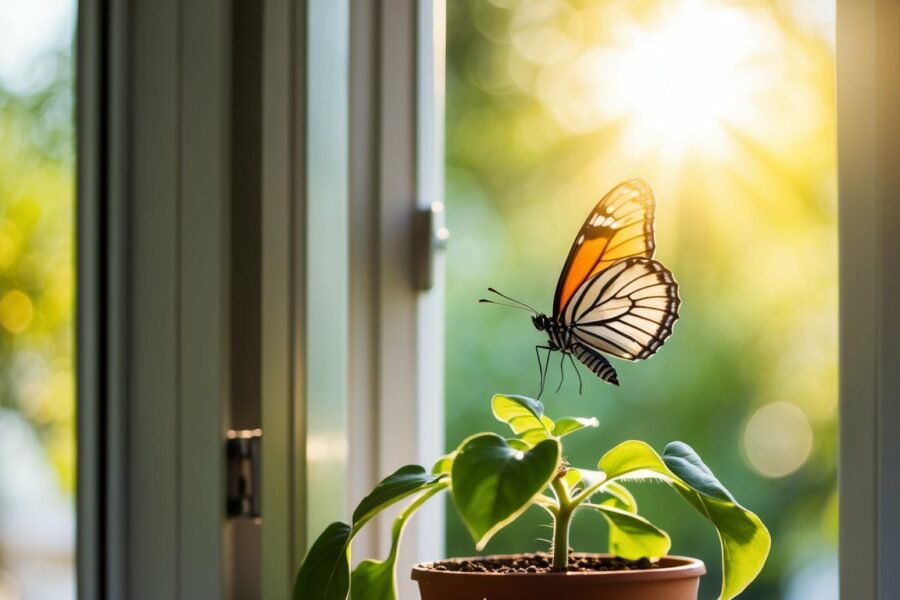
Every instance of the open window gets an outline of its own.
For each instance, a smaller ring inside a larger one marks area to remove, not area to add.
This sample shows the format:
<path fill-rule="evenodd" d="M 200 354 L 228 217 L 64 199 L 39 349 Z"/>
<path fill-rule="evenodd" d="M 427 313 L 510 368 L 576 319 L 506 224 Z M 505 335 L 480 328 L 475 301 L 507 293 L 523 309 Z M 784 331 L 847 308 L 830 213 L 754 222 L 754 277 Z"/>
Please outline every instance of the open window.
<path fill-rule="evenodd" d="M 685 305 L 676 335 L 657 357 L 642 365 L 621 365 L 621 392 L 587 378 L 581 397 L 571 369 L 558 396 L 555 366 L 545 400 L 601 417 L 600 437 L 690 438 L 720 471 L 747 476 L 729 484 L 770 522 L 777 543 L 770 568 L 753 588 L 764 597 L 828 597 L 838 569 L 843 598 L 891 598 L 896 595 L 897 479 L 896 334 L 896 175 L 897 37 L 900 15 L 882 0 L 826 2 L 720 3 L 472 2 L 311 0 L 108 2 L 81 0 L 78 27 L 78 586 L 82 598 L 285 597 L 304 552 L 326 522 L 345 515 L 382 475 L 410 461 L 428 464 L 484 414 L 490 392 L 536 391 L 535 335 L 524 315 L 475 304 L 488 284 L 546 308 L 565 252 L 588 205 L 622 178 L 647 177 L 657 190 L 659 252 L 682 282 Z M 233 520 L 227 515 L 226 431 L 261 428 L 260 519 Z M 457 523 L 437 511 L 419 514 L 417 534 L 407 536 L 403 564 L 467 549 Z M 388 541 L 386 521 L 358 553 L 382 554 Z M 444 206 L 450 232 L 444 290 L 441 220 Z M 501 550 L 518 542 L 512 527 L 489 550 Z M 709 554 L 682 533 L 686 553 Z M 662 506 L 648 489 L 649 512 Z"/>

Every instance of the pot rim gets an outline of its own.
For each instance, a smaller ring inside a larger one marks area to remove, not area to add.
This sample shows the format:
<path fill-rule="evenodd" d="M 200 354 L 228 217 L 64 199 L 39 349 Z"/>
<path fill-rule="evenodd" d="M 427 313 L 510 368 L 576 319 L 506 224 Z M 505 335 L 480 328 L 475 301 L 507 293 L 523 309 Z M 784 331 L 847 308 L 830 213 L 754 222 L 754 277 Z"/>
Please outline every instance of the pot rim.
<path fill-rule="evenodd" d="M 668 555 L 658 560 L 670 564 L 658 568 L 626 571 L 596 571 L 586 572 L 582 571 L 537 573 L 502 573 L 480 572 L 436 571 L 426 567 L 438 562 L 454 562 L 488 560 L 492 560 L 522 556 L 519 554 L 501 554 L 473 557 L 455 557 L 440 561 L 434 561 L 413 565 L 411 579 L 418 581 L 428 579 L 448 577 L 529 578 L 559 579 L 560 581 L 571 578 L 599 578 L 609 582 L 629 580 L 639 580 L 644 581 L 695 578 L 706 574 L 705 564 L 702 560 L 691 557 L 675 555 Z M 587 556 L 607 558 L 613 558 L 614 555 L 607 553 L 573 553 L 573 556 Z"/>

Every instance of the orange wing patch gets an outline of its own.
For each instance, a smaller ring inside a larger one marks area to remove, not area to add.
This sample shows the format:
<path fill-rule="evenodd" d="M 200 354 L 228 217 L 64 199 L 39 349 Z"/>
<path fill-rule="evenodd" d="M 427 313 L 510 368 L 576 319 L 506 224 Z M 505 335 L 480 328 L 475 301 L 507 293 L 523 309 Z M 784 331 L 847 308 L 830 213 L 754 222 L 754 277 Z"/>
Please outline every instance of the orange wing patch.
<path fill-rule="evenodd" d="M 652 257 L 655 247 L 653 231 L 655 202 L 653 193 L 648 183 L 638 178 L 618 185 L 600 200 L 581 228 L 569 253 L 558 282 L 554 302 L 554 316 L 559 315 L 564 309 L 574 293 L 586 280 L 620 260 L 633 257 Z"/>

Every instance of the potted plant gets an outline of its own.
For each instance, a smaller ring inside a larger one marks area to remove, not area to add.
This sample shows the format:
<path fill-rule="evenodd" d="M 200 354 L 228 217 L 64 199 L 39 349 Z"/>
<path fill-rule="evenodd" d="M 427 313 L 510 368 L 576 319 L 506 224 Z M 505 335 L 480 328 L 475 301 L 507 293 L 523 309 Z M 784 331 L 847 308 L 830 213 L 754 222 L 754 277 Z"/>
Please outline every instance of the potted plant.
<path fill-rule="evenodd" d="M 402 531 L 415 510 L 435 495 L 447 491 L 480 552 L 495 533 L 509 524 L 533 504 L 544 508 L 554 522 L 551 553 L 457 559 L 417 565 L 412 572 L 424 600 L 501 600 L 604 598 L 608 600 L 695 600 L 704 565 L 700 560 L 669 556 L 670 536 L 638 514 L 636 500 L 625 484 L 640 480 L 657 480 L 666 483 L 714 525 L 720 538 L 723 564 L 722 600 L 736 597 L 760 572 L 768 554 L 771 540 L 767 529 L 756 515 L 740 505 L 687 444 L 673 441 L 659 454 L 645 442 L 627 440 L 604 453 L 593 469 L 575 468 L 565 461 L 563 438 L 584 428 L 598 426 L 596 418 L 549 419 L 539 401 L 520 396 L 497 395 L 492 398 L 493 415 L 513 429 L 509 439 L 494 433 L 479 433 L 464 440 L 455 451 L 439 460 L 430 472 L 418 465 L 404 466 L 380 482 L 354 511 L 351 523 L 335 522 L 326 528 L 311 547 L 299 571 L 294 588 L 294 600 L 343 599 L 352 593 L 353 600 L 388 600 L 396 598 L 395 565 Z M 383 560 L 364 560 L 350 572 L 350 547 L 354 536 L 381 510 L 406 498 L 412 498 L 393 521 L 391 553 Z M 581 554 L 570 551 L 569 536 L 573 515 L 583 512 L 598 513 L 610 524 L 608 554 Z"/>

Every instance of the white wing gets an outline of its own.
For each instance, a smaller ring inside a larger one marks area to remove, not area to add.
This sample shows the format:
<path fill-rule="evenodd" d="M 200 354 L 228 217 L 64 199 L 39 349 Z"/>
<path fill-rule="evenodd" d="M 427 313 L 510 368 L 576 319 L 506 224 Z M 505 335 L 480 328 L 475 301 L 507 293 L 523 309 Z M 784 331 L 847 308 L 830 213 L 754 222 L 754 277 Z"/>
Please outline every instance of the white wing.
<path fill-rule="evenodd" d="M 582 344 L 609 354 L 629 360 L 645 359 L 655 353 L 671 333 L 678 314 L 680 303 L 677 284 L 669 270 L 660 263 L 652 259 L 636 257 L 620 261 L 583 283 L 573 294 L 562 313 L 562 322 L 572 327 L 573 333 Z"/>

